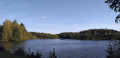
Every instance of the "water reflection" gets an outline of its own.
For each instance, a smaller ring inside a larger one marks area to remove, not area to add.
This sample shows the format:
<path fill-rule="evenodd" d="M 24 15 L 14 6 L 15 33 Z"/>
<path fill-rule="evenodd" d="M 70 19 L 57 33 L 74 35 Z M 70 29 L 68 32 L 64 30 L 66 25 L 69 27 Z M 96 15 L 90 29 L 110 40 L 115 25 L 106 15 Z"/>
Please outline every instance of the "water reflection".
<path fill-rule="evenodd" d="M 68 40 L 52 39 L 46 39 L 48 40 L 42 39 L 38 39 L 40 40 L 30 40 L 18 42 L 3 42 L 2 45 L 4 46 L 5 50 L 10 52 L 13 53 L 21 47 L 22 48 L 26 51 L 27 49 L 29 52 L 29 47 L 31 50 L 31 52 L 36 52 L 38 49 L 42 55 L 42 58 L 49 58 L 49 51 L 50 51 L 54 50 L 52 49 L 55 48 L 55 52 L 57 56 L 57 58 L 72 58 L 70 57 L 75 58 L 106 58 L 106 51 L 104 51 L 108 49 L 108 42 L 109 42 L 108 40 L 104 41 L 105 40 L 101 41 L 97 41 L 83 40 Z"/>
<path fill-rule="evenodd" d="M 24 41 L 20 42 L 3 42 L 1 43 L 5 50 L 11 53 L 13 53 L 20 48 L 23 48 L 24 50 Z M 21 45 L 21 43 L 22 43 L 22 44 Z"/>

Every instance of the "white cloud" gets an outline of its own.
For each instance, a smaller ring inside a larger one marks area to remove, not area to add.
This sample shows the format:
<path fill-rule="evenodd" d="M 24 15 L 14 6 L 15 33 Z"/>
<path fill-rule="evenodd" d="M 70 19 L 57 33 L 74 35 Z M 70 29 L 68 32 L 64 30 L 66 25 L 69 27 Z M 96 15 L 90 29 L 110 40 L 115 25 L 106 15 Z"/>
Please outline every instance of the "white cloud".
<path fill-rule="evenodd" d="M 49 17 L 46 16 L 42 16 L 39 18 L 45 19 Z"/>

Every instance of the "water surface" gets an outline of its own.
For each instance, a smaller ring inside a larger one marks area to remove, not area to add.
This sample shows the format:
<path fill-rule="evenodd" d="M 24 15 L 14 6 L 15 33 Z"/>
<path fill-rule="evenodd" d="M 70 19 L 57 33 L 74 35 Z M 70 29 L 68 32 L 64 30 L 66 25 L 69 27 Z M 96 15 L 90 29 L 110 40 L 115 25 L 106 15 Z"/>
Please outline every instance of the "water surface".
<path fill-rule="evenodd" d="M 36 52 L 38 49 L 42 55 L 42 58 L 48 58 L 49 52 L 49 51 L 53 51 L 53 47 L 55 50 L 56 54 L 58 58 L 106 58 L 106 54 L 107 54 L 105 50 L 109 49 L 108 48 L 108 45 L 109 41 L 107 40 L 98 41 L 88 40 L 72 40 L 66 39 L 68 40 L 54 39 L 38 39 L 34 40 L 30 40 L 17 42 L 3 42 L 3 44 L 6 50 L 11 51 L 9 52 L 14 53 L 14 51 L 20 47 L 26 49 L 24 50 L 28 52 L 28 48 L 29 49 L 33 52 Z"/>

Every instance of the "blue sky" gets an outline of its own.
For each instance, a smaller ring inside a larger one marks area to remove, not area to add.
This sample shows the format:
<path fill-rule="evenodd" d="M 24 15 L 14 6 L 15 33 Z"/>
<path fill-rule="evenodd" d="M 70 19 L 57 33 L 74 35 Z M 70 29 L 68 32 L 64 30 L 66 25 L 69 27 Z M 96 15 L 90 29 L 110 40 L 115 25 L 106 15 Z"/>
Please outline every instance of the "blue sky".
<path fill-rule="evenodd" d="M 0 24 L 2 24 L 5 19 L 7 19 L 12 20 L 12 21 L 16 19 L 18 22 L 19 23 L 23 22 L 25 25 L 27 30 L 29 31 L 42 32 L 55 34 L 63 32 L 78 32 L 83 30 L 92 29 L 98 28 L 96 29 L 103 28 L 114 29 L 120 31 L 120 24 L 116 24 L 114 21 L 115 17 L 119 14 L 117 12 L 116 14 L 113 10 L 109 9 L 108 5 L 103 2 L 106 0 L 0 0 Z"/>

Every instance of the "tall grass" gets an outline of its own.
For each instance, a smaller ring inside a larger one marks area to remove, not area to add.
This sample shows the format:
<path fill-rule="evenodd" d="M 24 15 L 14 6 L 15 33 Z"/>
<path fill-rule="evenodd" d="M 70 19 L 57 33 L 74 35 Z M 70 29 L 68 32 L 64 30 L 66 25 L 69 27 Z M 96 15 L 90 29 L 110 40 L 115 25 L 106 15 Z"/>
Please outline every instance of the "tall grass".
<path fill-rule="evenodd" d="M 27 58 L 41 58 L 41 54 L 40 54 L 38 49 L 36 52 L 37 53 L 30 52 L 32 53 L 28 53 L 26 52 L 21 48 L 19 48 L 14 54 L 19 56 L 23 56 Z"/>

